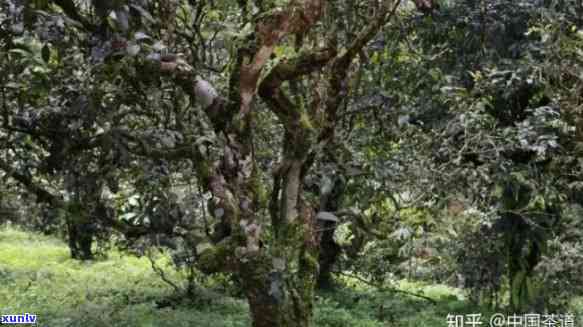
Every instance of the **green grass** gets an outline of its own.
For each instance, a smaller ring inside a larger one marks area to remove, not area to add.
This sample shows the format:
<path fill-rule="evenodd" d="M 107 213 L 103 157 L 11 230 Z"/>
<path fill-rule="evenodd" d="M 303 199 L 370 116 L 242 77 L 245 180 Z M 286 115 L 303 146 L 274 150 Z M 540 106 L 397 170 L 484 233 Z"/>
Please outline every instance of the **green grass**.
<path fill-rule="evenodd" d="M 85 263 L 70 259 L 67 245 L 54 238 L 14 229 L 0 227 L 0 314 L 33 313 L 38 314 L 39 326 L 145 326 L 249 327 L 250 323 L 247 304 L 244 300 L 221 295 L 208 291 L 201 293 L 198 301 L 192 301 L 159 309 L 157 302 L 173 297 L 173 290 L 154 273 L 147 258 L 136 258 L 112 251 L 107 260 L 99 260 Z M 446 319 L 448 314 L 482 313 L 487 317 L 492 312 L 467 304 L 461 291 L 447 286 L 402 282 L 398 285 L 399 289 L 422 294 L 436 300 L 437 304 L 433 305 L 424 300 L 394 292 L 380 292 L 356 280 L 345 279 L 343 284 L 350 285 L 331 292 L 319 293 L 316 299 L 314 325 L 318 327 L 387 327 L 391 326 L 408 327 L 418 326 L 437 327 L 447 326 Z M 162 266 L 169 264 L 167 258 L 161 257 L 157 263 Z M 181 277 L 167 268 L 170 277 L 176 280 Z M 581 299 L 579 308 L 583 307 Z"/>
<path fill-rule="evenodd" d="M 38 314 L 39 326 L 217 326 L 222 327 L 249 326 L 247 306 L 244 301 L 225 297 L 213 301 L 212 306 L 197 307 L 158 308 L 156 301 L 172 296 L 172 290 L 152 270 L 149 261 L 145 258 L 138 258 L 111 253 L 107 260 L 82 263 L 70 258 L 68 249 L 64 243 L 49 237 L 20 231 L 4 227 L 0 232 L 0 314 L 33 313 Z"/>
<path fill-rule="evenodd" d="M 425 285 L 417 283 L 402 282 L 397 285 L 397 289 L 425 296 L 435 300 L 437 304 L 432 304 L 424 299 L 387 290 L 379 291 L 356 280 L 346 279 L 343 281 L 350 286 L 327 293 L 318 298 L 315 318 L 316 326 L 330 326 L 385 327 L 390 326 L 409 327 L 418 326 L 437 327 L 447 326 L 446 320 L 447 314 L 458 314 L 481 313 L 488 316 L 488 311 L 474 306 L 463 300 L 463 295 L 461 291 L 444 285 Z"/>

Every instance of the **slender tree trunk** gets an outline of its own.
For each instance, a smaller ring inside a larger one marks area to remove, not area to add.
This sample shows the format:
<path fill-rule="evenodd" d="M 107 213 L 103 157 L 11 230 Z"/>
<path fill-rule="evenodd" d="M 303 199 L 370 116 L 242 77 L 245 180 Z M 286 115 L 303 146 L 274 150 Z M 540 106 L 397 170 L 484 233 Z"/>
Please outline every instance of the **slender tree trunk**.
<path fill-rule="evenodd" d="M 84 260 L 89 260 L 93 258 L 92 248 L 93 238 L 93 233 L 91 229 L 90 223 L 85 221 L 86 220 L 81 211 L 83 208 L 79 205 L 77 209 L 72 212 L 68 213 L 67 224 L 67 235 L 69 248 L 73 259 Z"/>
<path fill-rule="evenodd" d="M 334 234 L 336 229 L 333 223 L 328 223 L 323 234 L 321 244 L 321 249 L 319 259 L 319 264 L 320 266 L 317 283 L 319 289 L 332 289 L 334 286 L 332 275 L 332 271 L 335 264 L 340 253 L 340 246 L 334 241 Z"/>
<path fill-rule="evenodd" d="M 318 288 L 323 289 L 329 289 L 333 288 L 333 284 L 332 271 L 335 264 L 341 251 L 340 247 L 335 241 L 334 236 L 336 229 L 336 222 L 325 222 L 320 243 L 319 267 L 319 271 L 317 283 Z M 344 183 L 339 176 L 335 176 L 334 181 L 330 181 L 330 187 L 321 187 L 320 196 L 320 211 L 335 212 L 339 209 L 344 191 Z"/>

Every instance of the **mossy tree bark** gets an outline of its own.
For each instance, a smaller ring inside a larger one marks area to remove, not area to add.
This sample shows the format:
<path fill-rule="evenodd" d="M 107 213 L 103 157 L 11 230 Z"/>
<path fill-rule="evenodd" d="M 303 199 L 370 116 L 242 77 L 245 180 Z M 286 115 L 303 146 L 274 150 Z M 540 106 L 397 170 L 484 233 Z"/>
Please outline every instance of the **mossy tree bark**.
<path fill-rule="evenodd" d="M 398 1 L 391 6 L 381 5 L 374 21 L 362 31 L 344 51 L 338 51 L 334 39 L 323 47 L 298 52 L 298 56 L 282 59 L 266 73 L 262 73 L 276 46 L 288 35 L 295 35 L 297 45 L 322 14 L 325 1 L 312 0 L 308 1 L 292 1 L 287 8 L 272 11 L 255 22 L 255 31 L 248 44 L 238 50 L 238 56 L 231 74 L 228 97 L 224 100 L 205 82 L 177 72 L 189 72 L 177 66 L 161 67 L 172 72 L 184 87 L 210 104 L 206 110 L 217 131 L 226 137 L 226 145 L 220 163 L 199 163 L 199 176 L 213 196 L 211 210 L 221 222 L 220 234 L 215 237 L 215 245 L 201 253 L 200 268 L 207 273 L 226 271 L 238 276 L 248 299 L 254 327 L 293 326 L 309 327 L 313 306 L 313 293 L 317 283 L 320 244 L 325 223 L 316 221 L 316 210 L 321 204 L 309 202 L 303 195 L 304 178 L 312 166 L 315 153 L 333 140 L 338 110 L 348 91 L 345 80 L 354 57 L 384 24 L 397 7 Z M 253 102 L 256 90 L 284 127 L 281 161 L 272 171 L 273 185 L 269 200 L 270 225 L 256 216 L 262 203 L 259 198 L 260 186 L 256 182 L 258 173 L 253 152 Z M 302 105 L 286 94 L 282 84 L 305 78 L 315 72 L 324 76 L 313 92 L 324 91 L 327 97 L 312 96 L 311 105 Z M 272 228 L 268 246 L 262 246 L 265 231 L 268 227 Z"/>

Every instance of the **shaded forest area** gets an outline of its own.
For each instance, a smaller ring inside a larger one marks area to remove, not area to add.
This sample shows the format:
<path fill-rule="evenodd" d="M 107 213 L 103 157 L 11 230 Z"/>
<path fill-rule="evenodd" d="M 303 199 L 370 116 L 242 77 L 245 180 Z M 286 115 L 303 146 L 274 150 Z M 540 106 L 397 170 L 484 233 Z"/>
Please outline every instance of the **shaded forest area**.
<path fill-rule="evenodd" d="M 351 326 L 453 326 L 451 316 L 481 314 L 485 325 L 493 314 L 583 314 L 583 104 L 583 2 L 572 0 L 341 0 L 166 0 L 4 0 L 0 4 L 0 315 L 38 313 L 41 326 L 243 326 L 264 327 Z M 557 320 L 553 326 L 577 326 Z"/>

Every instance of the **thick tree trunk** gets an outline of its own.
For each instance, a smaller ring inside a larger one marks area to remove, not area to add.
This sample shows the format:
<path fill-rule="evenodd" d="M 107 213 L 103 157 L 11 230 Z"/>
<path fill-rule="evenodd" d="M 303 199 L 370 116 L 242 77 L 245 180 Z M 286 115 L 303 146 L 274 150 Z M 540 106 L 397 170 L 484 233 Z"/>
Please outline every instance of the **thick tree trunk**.
<path fill-rule="evenodd" d="M 292 160 L 281 173 L 287 176 L 283 179 L 279 213 L 281 220 L 274 220 L 279 225 L 274 230 L 277 241 L 270 250 L 268 255 L 264 249 L 239 266 L 239 273 L 243 281 L 243 286 L 249 302 L 254 327 L 269 327 L 273 326 L 290 327 L 306 327 L 310 325 L 313 309 L 313 294 L 315 289 L 318 269 L 318 257 L 320 237 L 318 230 L 323 226 L 318 226 L 315 217 L 315 212 L 308 203 L 304 202 L 299 195 L 302 184 L 300 174 L 302 160 Z"/>
<path fill-rule="evenodd" d="M 202 253 L 199 262 L 199 266 L 203 272 L 210 273 L 220 271 L 229 271 L 238 275 L 243 291 L 247 298 L 254 327 L 305 327 L 310 326 L 313 308 L 313 296 L 316 284 L 318 265 L 318 247 L 319 241 L 317 232 L 322 226 L 316 228 L 314 211 L 306 208 L 299 208 L 299 216 L 295 223 L 282 226 L 278 234 L 279 242 L 269 249 L 263 248 L 254 248 L 240 243 L 220 242 L 217 246 Z M 236 240 L 236 236 L 230 240 Z"/>
<path fill-rule="evenodd" d="M 272 265 L 262 263 L 254 262 L 255 267 L 251 267 L 249 273 L 254 275 L 248 275 L 244 277 L 244 287 L 249 304 L 254 327 L 305 327 L 309 326 L 312 315 L 312 303 L 313 283 L 308 280 L 302 280 L 291 276 L 285 277 L 285 273 L 272 271 L 268 268 L 258 272 L 257 266 L 261 266 L 267 268 Z"/>
<path fill-rule="evenodd" d="M 255 266 L 249 266 L 252 275 L 246 275 L 244 286 L 249 303 L 254 327 L 310 327 L 313 311 L 313 298 L 316 282 L 317 266 L 316 249 L 309 251 L 305 248 L 301 250 L 300 259 L 297 263 L 298 271 L 293 272 L 288 269 L 284 271 L 273 270 L 272 259 L 268 259 L 262 263 L 254 262 Z M 244 270 L 243 275 L 248 272 Z"/>

